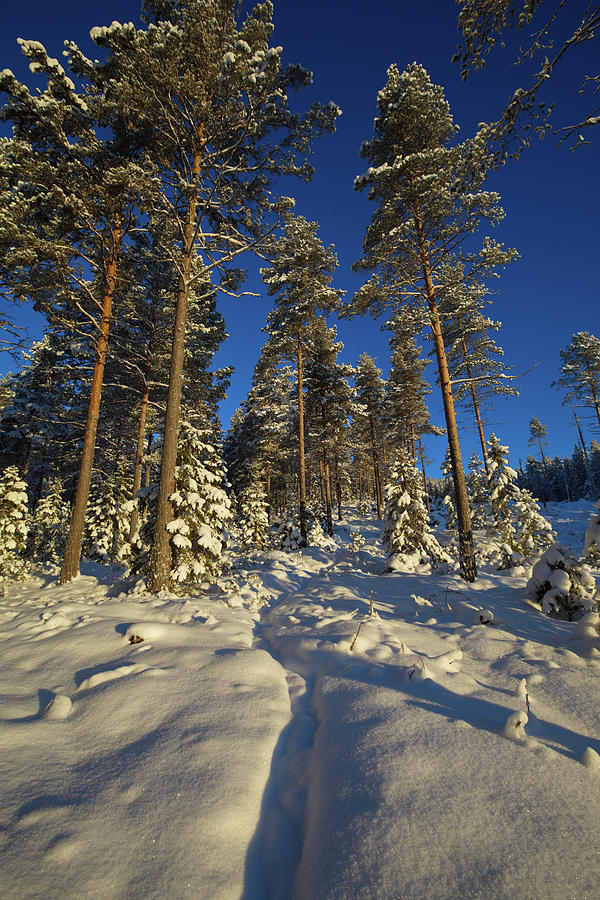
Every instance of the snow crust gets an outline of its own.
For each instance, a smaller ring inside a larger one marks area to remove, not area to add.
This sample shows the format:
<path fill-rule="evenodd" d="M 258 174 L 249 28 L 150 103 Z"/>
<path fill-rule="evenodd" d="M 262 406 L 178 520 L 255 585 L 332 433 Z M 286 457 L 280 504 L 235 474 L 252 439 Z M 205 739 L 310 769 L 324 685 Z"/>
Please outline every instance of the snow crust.
<path fill-rule="evenodd" d="M 71 585 L 58 586 L 52 574 L 9 585 L 0 602 L 2 669 L 0 692 L 2 884 L 6 897 L 56 897 L 335 898 L 594 897 L 600 877 L 595 835 L 600 812 L 600 635 L 597 611 L 575 622 L 546 617 L 526 596 L 526 575 L 483 567 L 473 585 L 465 585 L 455 573 L 388 571 L 379 539 L 380 525 L 348 513 L 329 547 L 263 551 L 190 598 L 127 592 L 117 570 L 89 562 Z M 556 504 L 547 512 L 562 541 L 580 547 L 590 514 L 583 504 Z"/>

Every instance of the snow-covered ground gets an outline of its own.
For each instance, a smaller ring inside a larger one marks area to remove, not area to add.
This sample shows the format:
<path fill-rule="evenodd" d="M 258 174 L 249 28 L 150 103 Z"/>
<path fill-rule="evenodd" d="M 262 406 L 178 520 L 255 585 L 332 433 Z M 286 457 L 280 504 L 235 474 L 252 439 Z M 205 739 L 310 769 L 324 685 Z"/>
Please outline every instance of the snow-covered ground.
<path fill-rule="evenodd" d="M 597 829 L 600 818 L 600 636 L 597 629 L 548 618 L 525 599 L 525 579 L 483 568 L 473 586 L 453 575 L 385 574 L 377 524 L 349 518 L 338 529 L 337 550 L 309 549 L 300 553 L 265 552 L 210 590 L 189 598 L 126 593 L 115 572 L 89 563 L 75 582 L 59 588 L 49 575 L 11 587 L 0 603 L 3 669 L 0 689 L 1 895 L 12 898 L 303 898 L 578 898 L 599 897 L 600 869 Z M 591 504 L 552 505 L 547 511 L 562 541 L 580 552 Z M 367 539 L 362 551 L 348 548 L 349 533 L 360 529 Z"/>

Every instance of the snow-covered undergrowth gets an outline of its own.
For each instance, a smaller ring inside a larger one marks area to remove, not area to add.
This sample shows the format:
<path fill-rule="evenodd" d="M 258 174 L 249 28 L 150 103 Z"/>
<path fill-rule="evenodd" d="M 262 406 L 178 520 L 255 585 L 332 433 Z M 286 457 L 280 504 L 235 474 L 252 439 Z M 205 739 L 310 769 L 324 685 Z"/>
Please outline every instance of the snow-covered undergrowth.
<path fill-rule="evenodd" d="M 0 603 L 3 668 L 0 692 L 3 894 L 8 897 L 49 897 L 340 898 L 593 897 L 600 879 L 595 833 L 600 813 L 600 635 L 597 612 L 576 623 L 547 617 L 526 595 L 527 574 L 482 567 L 475 583 L 467 586 L 456 574 L 387 572 L 377 523 L 350 516 L 336 527 L 335 548 L 314 547 L 298 552 L 268 550 L 245 558 L 215 586 L 188 598 L 124 593 L 116 571 L 91 563 L 74 583 L 60 587 L 49 576 L 10 585 Z M 560 541 L 580 552 L 590 515 L 590 504 L 556 504 L 546 510 Z"/>

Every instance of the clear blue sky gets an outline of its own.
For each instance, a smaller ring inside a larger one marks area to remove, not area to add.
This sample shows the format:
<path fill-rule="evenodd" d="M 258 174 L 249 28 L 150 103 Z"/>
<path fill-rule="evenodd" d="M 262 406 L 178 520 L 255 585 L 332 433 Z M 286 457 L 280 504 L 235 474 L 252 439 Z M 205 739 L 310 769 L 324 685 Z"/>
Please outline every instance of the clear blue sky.
<path fill-rule="evenodd" d="M 525 76 L 524 70 L 510 66 L 510 51 L 495 53 L 484 73 L 472 73 L 464 85 L 451 58 L 457 44 L 456 8 L 452 0 L 434 0 L 419 4 L 386 0 L 373 0 L 368 4 L 354 0 L 275 0 L 275 44 L 283 44 L 285 61 L 301 63 L 314 72 L 314 85 L 303 93 L 305 102 L 334 100 L 343 110 L 336 133 L 316 143 L 313 161 L 317 175 L 308 187 L 291 181 L 283 189 L 297 198 L 297 212 L 319 223 L 322 241 L 336 245 L 340 266 L 334 283 L 351 294 L 359 283 L 350 266 L 360 255 L 362 238 L 371 213 L 369 201 L 352 189 L 353 178 L 365 168 L 358 149 L 371 134 L 377 93 L 385 82 L 387 65 L 395 61 L 401 69 L 414 60 L 424 65 L 435 82 L 443 85 L 462 136 L 469 136 L 480 121 L 493 119 Z M 549 454 L 570 454 L 576 437 L 570 412 L 561 406 L 561 395 L 549 385 L 558 375 L 559 351 L 577 330 L 600 334 L 599 296 L 597 268 L 600 257 L 598 222 L 600 206 L 600 128 L 593 144 L 574 153 L 556 146 L 555 138 L 535 142 L 518 163 L 510 163 L 490 179 L 489 186 L 501 194 L 507 217 L 493 235 L 518 250 L 522 258 L 503 274 L 490 315 L 503 323 L 498 339 L 516 373 L 540 364 L 519 382 L 520 398 L 497 403 L 492 425 L 502 442 L 510 445 L 513 465 L 527 455 L 528 423 L 534 414 L 548 427 Z M 9 67 L 24 81 L 30 76 L 16 43 L 17 36 L 42 41 L 52 55 L 60 57 L 63 39 L 74 39 L 93 54 L 88 29 L 115 20 L 137 22 L 139 4 L 133 0 L 90 0 L 85 5 L 75 0 L 56 0 L 53 4 L 34 0 L 3 10 L 3 28 L 0 37 L 0 68 Z M 219 354 L 218 363 L 236 365 L 229 398 L 222 408 L 224 426 L 247 392 L 252 369 L 265 336 L 261 332 L 271 301 L 266 298 L 222 302 L 230 338 Z M 550 85 L 557 126 L 586 108 L 575 92 L 585 74 L 596 74 L 597 41 L 577 53 Z M 387 338 L 370 319 L 338 323 L 338 334 L 345 345 L 344 360 L 354 363 L 362 351 L 375 356 L 386 374 L 388 362 Z M 427 441 L 428 452 L 437 462 L 444 455 L 443 437 Z M 436 387 L 429 400 L 434 423 L 444 424 Z M 475 435 L 469 431 L 463 437 L 464 461 L 475 446 Z"/>

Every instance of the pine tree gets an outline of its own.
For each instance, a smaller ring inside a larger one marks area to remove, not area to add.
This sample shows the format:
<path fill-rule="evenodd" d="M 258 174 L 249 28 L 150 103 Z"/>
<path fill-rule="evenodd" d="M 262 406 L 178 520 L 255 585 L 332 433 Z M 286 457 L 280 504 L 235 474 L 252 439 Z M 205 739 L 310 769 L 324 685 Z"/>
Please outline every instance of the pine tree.
<path fill-rule="evenodd" d="M 0 480 L 0 585 L 3 593 L 8 579 L 24 578 L 27 570 L 24 555 L 26 548 L 29 529 L 29 517 L 26 488 L 25 482 L 21 479 L 18 469 L 14 466 L 9 466 L 4 471 Z"/>
<path fill-rule="evenodd" d="M 57 565 L 63 559 L 70 515 L 70 509 L 63 496 L 64 491 L 61 479 L 55 478 L 50 483 L 46 494 L 39 501 L 36 507 L 28 539 L 28 551 L 35 560 L 44 564 L 49 562 Z"/>
<path fill-rule="evenodd" d="M 530 437 L 528 441 L 528 446 L 533 446 L 537 444 L 540 454 L 540 459 L 544 468 L 546 465 L 546 457 L 543 450 L 543 446 L 549 443 L 544 439 L 547 433 L 546 427 L 533 415 L 529 423 Z"/>
<path fill-rule="evenodd" d="M 565 349 L 560 351 L 561 364 L 561 377 L 554 383 L 566 391 L 562 405 L 574 403 L 593 410 L 600 427 L 600 339 L 587 332 L 580 332 L 573 335 L 570 343 Z"/>
<path fill-rule="evenodd" d="M 454 263 L 459 252 L 467 282 L 476 275 L 483 278 L 515 255 L 486 237 L 479 253 L 468 253 L 464 243 L 484 219 L 494 225 L 503 215 L 497 194 L 480 190 L 490 165 L 484 146 L 475 139 L 456 145 L 450 144 L 457 131 L 441 88 L 432 84 L 424 68 L 414 62 L 401 75 L 394 64 L 388 70 L 388 82 L 378 95 L 378 115 L 375 121 L 373 138 L 362 146 L 361 155 L 370 161 L 370 168 L 354 182 L 357 189 L 369 188 L 369 197 L 378 203 L 363 242 L 363 258 L 356 268 L 375 271 L 371 281 L 357 293 L 352 305 L 357 312 L 377 311 L 382 302 L 381 283 L 387 286 L 387 296 L 395 296 L 397 303 L 408 295 L 419 299 L 432 332 L 443 399 L 457 503 L 461 575 L 470 582 L 476 575 L 469 509 L 451 386 L 442 332 L 435 284 L 440 267 Z"/>
<path fill-rule="evenodd" d="M 106 73 L 100 65 L 87 60 L 73 43 L 67 46 L 71 74 L 84 80 L 84 89 L 78 92 L 73 81 L 38 41 L 19 41 L 33 70 L 46 76 L 47 88 L 34 96 L 7 69 L 0 73 L 0 88 L 10 97 L 2 112 L 2 119 L 13 122 L 13 138 L 0 146 L 0 182 L 6 186 L 0 201 L 10 211 L 0 227 L 0 275 L 14 299 L 32 298 L 35 308 L 44 314 L 51 324 L 87 339 L 93 368 L 80 469 L 65 555 L 60 578 L 62 584 L 71 580 L 78 572 L 86 508 L 92 471 L 113 304 L 118 292 L 118 266 L 124 240 L 136 220 L 134 212 L 140 195 L 149 184 L 147 172 L 139 163 L 140 134 L 131 119 L 126 105 L 111 103 Z"/>
<path fill-rule="evenodd" d="M 580 7 L 577 3 L 558 3 L 552 11 L 540 0 L 459 0 L 458 24 L 464 42 L 452 59 L 461 63 L 461 76 L 464 82 L 470 70 L 485 67 L 488 53 L 496 45 L 504 48 L 509 41 L 508 31 L 525 29 L 532 30 L 533 40 L 528 36 L 526 53 L 519 48 L 512 63 L 518 65 L 526 62 L 528 71 L 532 73 L 527 86 L 517 88 L 497 121 L 485 127 L 486 136 L 497 143 L 499 162 L 509 156 L 517 157 L 524 148 L 529 146 L 532 134 L 538 133 L 541 138 L 551 129 L 549 118 L 554 104 L 540 99 L 540 94 L 547 88 L 555 69 L 565 56 L 573 63 L 572 55 L 575 48 L 586 44 L 596 37 L 600 20 L 600 10 L 592 3 Z M 561 140 L 573 140 L 572 148 L 585 142 L 582 132 L 598 123 L 598 109 L 596 105 L 582 121 L 568 124 L 560 128 Z M 600 76 L 594 75 L 586 79 L 592 92 L 597 91 Z M 536 13 L 541 6 L 543 11 L 533 24 Z M 584 89 L 575 84 L 581 94 Z"/>
<path fill-rule="evenodd" d="M 442 548 L 429 529 L 427 511 L 423 501 L 423 493 L 420 476 L 406 451 L 399 450 L 391 470 L 385 493 L 386 499 L 382 540 L 387 553 L 391 557 L 390 564 L 393 568 L 426 564 L 437 564 L 451 561 L 448 555 Z"/>

